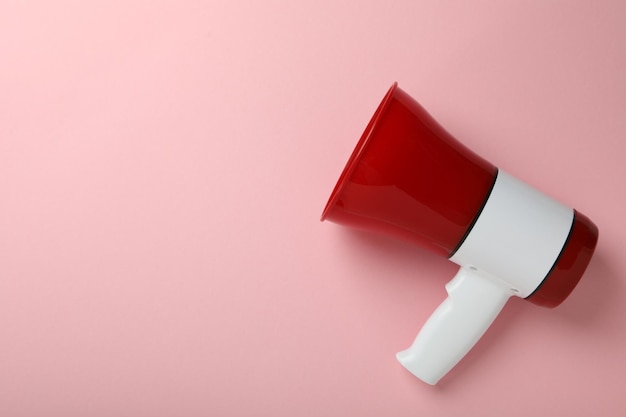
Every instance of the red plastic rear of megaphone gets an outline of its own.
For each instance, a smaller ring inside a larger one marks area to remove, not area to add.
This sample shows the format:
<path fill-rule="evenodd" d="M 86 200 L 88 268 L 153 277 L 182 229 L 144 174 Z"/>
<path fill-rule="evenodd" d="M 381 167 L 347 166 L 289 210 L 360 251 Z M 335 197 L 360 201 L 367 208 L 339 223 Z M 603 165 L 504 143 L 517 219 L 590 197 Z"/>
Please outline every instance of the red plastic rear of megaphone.
<path fill-rule="evenodd" d="M 502 171 L 470 150 L 449 134 L 412 98 L 394 84 L 387 93 L 364 132 L 337 183 L 322 214 L 322 219 L 363 229 L 378 231 L 411 241 L 459 264 L 461 271 L 446 287 L 450 296 L 431 317 L 410 349 L 397 355 L 400 362 L 419 378 L 434 384 L 469 350 L 491 323 L 511 295 L 523 297 L 536 304 L 551 307 L 558 305 L 569 295 L 586 269 L 595 248 L 598 236 L 597 227 L 584 215 L 567 207 Z"/>

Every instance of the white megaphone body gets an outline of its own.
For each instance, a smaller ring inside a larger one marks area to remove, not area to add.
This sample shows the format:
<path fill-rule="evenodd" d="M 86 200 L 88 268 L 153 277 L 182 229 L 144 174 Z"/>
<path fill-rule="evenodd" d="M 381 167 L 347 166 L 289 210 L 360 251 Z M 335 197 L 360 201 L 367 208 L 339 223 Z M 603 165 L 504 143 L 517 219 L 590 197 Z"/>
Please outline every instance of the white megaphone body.
<path fill-rule="evenodd" d="M 569 295 L 580 279 L 590 260 L 597 242 L 598 229 L 587 217 L 555 200 L 494 166 L 465 147 L 448 133 L 414 100 L 394 84 L 381 103 L 352 154 L 326 206 L 322 218 L 341 224 L 387 233 L 415 243 L 451 260 L 460 266 L 459 273 L 445 286 L 449 296 L 428 319 L 410 348 L 397 354 L 399 362 L 419 379 L 435 385 L 474 345 L 491 324 L 511 296 L 518 296 L 545 307 L 555 307 Z"/>

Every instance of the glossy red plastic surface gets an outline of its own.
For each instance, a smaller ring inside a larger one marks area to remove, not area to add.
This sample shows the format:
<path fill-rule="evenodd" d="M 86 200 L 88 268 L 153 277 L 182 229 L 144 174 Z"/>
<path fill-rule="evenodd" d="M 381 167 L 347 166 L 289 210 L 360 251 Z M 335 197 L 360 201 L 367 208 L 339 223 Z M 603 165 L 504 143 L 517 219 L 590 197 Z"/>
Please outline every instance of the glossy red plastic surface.
<path fill-rule="evenodd" d="M 394 84 L 379 106 L 352 154 L 322 214 L 322 219 L 369 230 L 376 230 L 411 241 L 446 257 L 451 256 L 472 226 L 492 188 L 497 171 L 496 167 L 474 153 L 459 142 L 440 126 L 416 101 Z"/>
<path fill-rule="evenodd" d="M 546 278 L 535 291 L 526 299 L 535 304 L 547 307 L 556 307 L 567 298 L 579 281 L 588 265 L 595 249 L 598 238 L 598 228 L 585 215 L 575 211 L 573 226 L 564 247 L 553 268 Z"/>

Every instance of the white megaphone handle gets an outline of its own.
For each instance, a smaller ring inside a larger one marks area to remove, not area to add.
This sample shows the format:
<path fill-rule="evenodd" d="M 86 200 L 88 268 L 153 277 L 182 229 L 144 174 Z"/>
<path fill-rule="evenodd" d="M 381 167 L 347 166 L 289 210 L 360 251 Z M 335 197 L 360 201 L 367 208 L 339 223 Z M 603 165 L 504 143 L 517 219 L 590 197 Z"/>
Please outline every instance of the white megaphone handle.
<path fill-rule="evenodd" d="M 449 296 L 435 311 L 426 322 L 410 348 L 397 354 L 397 358 L 402 365 L 418 378 L 429 384 L 434 385 L 463 358 L 489 327 L 514 291 L 505 283 L 480 272 L 473 267 L 462 267 L 457 274 L 446 286 Z"/>

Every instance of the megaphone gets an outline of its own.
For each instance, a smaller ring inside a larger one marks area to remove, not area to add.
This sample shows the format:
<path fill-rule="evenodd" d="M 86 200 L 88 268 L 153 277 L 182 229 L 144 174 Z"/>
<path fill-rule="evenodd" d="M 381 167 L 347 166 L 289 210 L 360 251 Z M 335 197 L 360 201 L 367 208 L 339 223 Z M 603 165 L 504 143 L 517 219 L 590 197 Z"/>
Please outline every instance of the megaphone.
<path fill-rule="evenodd" d="M 598 228 L 585 215 L 557 201 L 488 162 L 463 145 L 443 128 L 412 98 L 394 83 L 378 107 L 347 163 L 323 211 L 322 219 L 354 227 L 380 232 L 415 243 L 459 265 L 459 272 L 446 286 L 448 296 L 425 323 L 412 345 L 396 355 L 399 362 L 409 371 L 424 382 L 434 385 L 464 357 L 492 323 L 511 296 L 520 297 L 540 306 L 556 307 L 571 293 L 583 274 L 593 254 L 598 238 Z"/>

